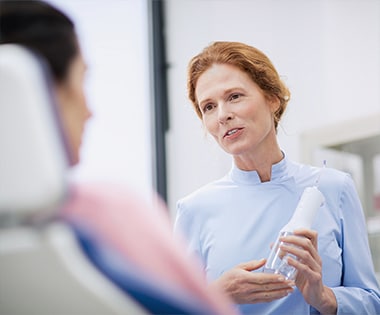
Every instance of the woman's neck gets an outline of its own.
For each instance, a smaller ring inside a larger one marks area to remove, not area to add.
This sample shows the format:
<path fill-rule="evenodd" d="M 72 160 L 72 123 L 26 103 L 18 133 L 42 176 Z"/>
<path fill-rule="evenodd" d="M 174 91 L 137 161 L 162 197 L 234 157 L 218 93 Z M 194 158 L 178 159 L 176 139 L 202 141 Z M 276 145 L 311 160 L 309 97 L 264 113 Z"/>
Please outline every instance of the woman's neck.
<path fill-rule="evenodd" d="M 261 182 L 266 182 L 271 180 L 272 165 L 280 162 L 283 158 L 283 154 L 279 147 L 277 146 L 271 150 L 267 150 L 261 153 L 257 152 L 249 155 L 242 155 L 234 156 L 234 161 L 236 166 L 240 169 L 246 171 L 256 171 L 260 178 Z"/>

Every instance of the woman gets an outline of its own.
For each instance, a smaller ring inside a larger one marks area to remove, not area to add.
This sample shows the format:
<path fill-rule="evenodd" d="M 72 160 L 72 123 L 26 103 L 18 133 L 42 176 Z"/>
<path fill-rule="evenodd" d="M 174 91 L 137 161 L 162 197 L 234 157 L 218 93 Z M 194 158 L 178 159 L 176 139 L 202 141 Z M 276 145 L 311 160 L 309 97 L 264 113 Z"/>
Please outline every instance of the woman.
<path fill-rule="evenodd" d="M 72 183 L 69 188 L 69 197 L 57 214 L 57 220 L 61 220 L 71 227 L 83 249 L 94 264 L 119 287 L 137 300 L 150 313 L 187 313 L 202 310 L 212 314 L 235 314 L 228 299 L 217 290 L 208 291 L 200 269 L 183 256 L 181 244 L 173 239 L 169 220 L 165 207 L 157 203 L 157 209 L 151 209 L 150 203 L 141 200 L 134 194 L 122 187 L 107 184 L 81 185 Z M 46 61 L 52 75 L 54 92 L 58 104 L 73 165 L 78 163 L 82 135 L 85 123 L 91 115 L 86 103 L 83 85 L 86 67 L 81 51 L 74 25 L 70 18 L 56 8 L 44 2 L 28 0 L 29 1 L 0 1 L 0 44 L 20 44 L 32 50 Z"/>
<path fill-rule="evenodd" d="M 214 42 L 190 61 L 188 71 L 188 95 L 198 116 L 202 120 L 206 130 L 226 152 L 233 157 L 233 167 L 226 176 L 199 189 L 178 202 L 175 230 L 185 234 L 191 249 L 201 258 L 209 280 L 221 286 L 245 314 L 307 314 L 311 313 L 332 314 L 380 314 L 380 297 L 369 249 L 363 212 L 352 180 L 348 174 L 332 169 L 321 169 L 291 162 L 280 148 L 276 136 L 278 124 L 291 96 L 270 60 L 258 49 L 238 42 Z M 312 229 L 301 229 L 282 239 L 289 246 L 283 246 L 282 251 L 295 255 L 298 259 L 289 258 L 288 263 L 298 269 L 294 283 L 279 275 L 262 272 L 266 259 L 254 260 L 268 257 L 271 243 L 275 241 L 279 231 L 289 220 L 304 189 L 315 184 L 319 178 L 319 187 L 325 198 L 325 203 L 319 210 Z"/>

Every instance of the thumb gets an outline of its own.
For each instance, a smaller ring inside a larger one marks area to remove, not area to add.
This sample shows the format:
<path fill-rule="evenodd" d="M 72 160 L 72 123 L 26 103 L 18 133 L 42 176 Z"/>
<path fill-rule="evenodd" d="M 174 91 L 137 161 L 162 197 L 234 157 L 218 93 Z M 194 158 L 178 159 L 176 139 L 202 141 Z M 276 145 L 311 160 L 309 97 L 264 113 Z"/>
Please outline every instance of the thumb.
<path fill-rule="evenodd" d="M 250 271 L 255 270 L 265 265 L 266 259 L 262 258 L 264 259 L 256 260 L 251 260 L 253 261 L 245 262 L 240 264 L 239 267 L 247 271 Z"/>

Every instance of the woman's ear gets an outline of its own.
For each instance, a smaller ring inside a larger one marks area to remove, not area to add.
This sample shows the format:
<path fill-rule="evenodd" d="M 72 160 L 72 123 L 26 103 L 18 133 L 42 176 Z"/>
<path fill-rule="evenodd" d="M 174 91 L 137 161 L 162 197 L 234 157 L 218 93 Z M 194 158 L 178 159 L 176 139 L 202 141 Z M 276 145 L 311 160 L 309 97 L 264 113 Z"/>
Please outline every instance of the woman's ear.
<path fill-rule="evenodd" d="M 280 99 L 275 95 L 269 95 L 271 96 L 267 96 L 268 103 L 270 107 L 272 113 L 275 113 L 280 107 Z"/>

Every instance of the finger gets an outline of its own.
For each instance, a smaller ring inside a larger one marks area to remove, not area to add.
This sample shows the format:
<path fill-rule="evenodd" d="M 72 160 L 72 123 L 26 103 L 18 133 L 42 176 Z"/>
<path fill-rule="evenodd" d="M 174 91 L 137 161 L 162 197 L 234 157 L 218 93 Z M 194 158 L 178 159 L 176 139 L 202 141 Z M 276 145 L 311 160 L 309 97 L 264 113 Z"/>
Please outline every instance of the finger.
<path fill-rule="evenodd" d="M 273 283 L 267 283 L 263 285 L 262 284 L 260 288 L 261 290 L 259 291 L 273 291 L 284 290 L 288 290 L 292 289 L 295 285 L 295 282 L 290 280 L 286 280 L 288 281 Z"/>
<path fill-rule="evenodd" d="M 321 281 L 322 279 L 321 269 L 318 267 L 314 270 L 310 268 L 311 267 L 291 258 L 288 259 L 288 264 L 296 268 L 298 272 L 296 280 L 296 284 L 297 283 L 297 279 L 300 274 L 302 274 L 309 280 L 307 281 L 316 282 Z"/>
<path fill-rule="evenodd" d="M 281 283 L 276 283 L 256 284 L 250 284 L 250 286 L 249 293 L 254 294 L 256 294 L 264 292 L 269 292 L 288 291 L 292 291 L 295 286 L 295 282 L 290 283 L 286 283 L 285 282 Z"/>
<path fill-rule="evenodd" d="M 304 255 L 300 254 L 297 254 L 297 258 L 301 255 L 300 259 L 307 260 L 306 252 L 309 256 L 319 264 L 321 263 L 321 259 L 318 250 L 318 246 L 313 244 L 313 240 L 303 237 L 301 238 L 297 236 L 298 239 L 292 243 L 294 245 L 298 247 L 298 249 L 303 249 L 305 250 Z M 289 244 L 285 244 L 283 245 L 287 245 Z"/>
<path fill-rule="evenodd" d="M 320 274 L 322 269 L 321 264 L 318 263 L 320 262 L 313 259 L 302 258 L 297 260 L 292 258 L 293 257 L 287 257 L 287 263 L 297 269 L 298 273 L 302 272 L 303 273 L 308 273 L 310 278 L 313 274 Z"/>
<path fill-rule="evenodd" d="M 285 244 L 280 246 L 281 250 L 282 250 L 292 255 L 296 256 L 299 262 L 308 266 L 313 270 L 319 270 L 319 257 L 315 258 L 314 258 L 313 254 L 309 251 L 299 247 L 290 246 Z"/>
<path fill-rule="evenodd" d="M 318 253 L 318 249 L 317 242 L 314 238 L 314 237 L 311 239 L 306 237 L 302 237 L 297 235 L 298 236 L 288 236 L 281 239 L 282 241 L 282 245 L 287 245 L 291 244 L 296 247 L 302 248 L 311 253 L 312 256 L 316 258 L 319 254 Z"/>
<path fill-rule="evenodd" d="M 274 290 L 270 291 L 256 292 L 252 297 L 252 302 L 259 303 L 270 302 L 284 297 L 292 293 L 294 290 L 293 288 L 290 288 L 286 289 Z"/>
<path fill-rule="evenodd" d="M 317 235 L 317 231 L 309 229 L 301 228 L 295 230 L 294 229 L 293 234 L 298 235 L 302 235 L 306 237 L 316 237 Z"/>
<path fill-rule="evenodd" d="M 247 271 L 250 271 L 258 269 L 262 267 L 266 263 L 266 259 L 262 258 L 264 259 L 256 260 L 254 260 L 247 262 L 239 264 L 238 267 Z"/>
<path fill-rule="evenodd" d="M 290 287 L 294 285 L 293 281 L 291 280 L 287 280 L 284 276 L 276 274 L 264 273 L 249 273 L 246 278 L 247 283 L 254 286 L 258 286 L 259 288 L 263 287 L 267 289 L 267 290 L 275 288 L 281 288 Z"/>
<path fill-rule="evenodd" d="M 315 247 L 317 248 L 318 242 L 318 234 L 317 232 L 313 230 L 303 229 L 299 229 L 294 231 L 294 235 L 298 236 L 302 236 L 310 240 Z"/>

